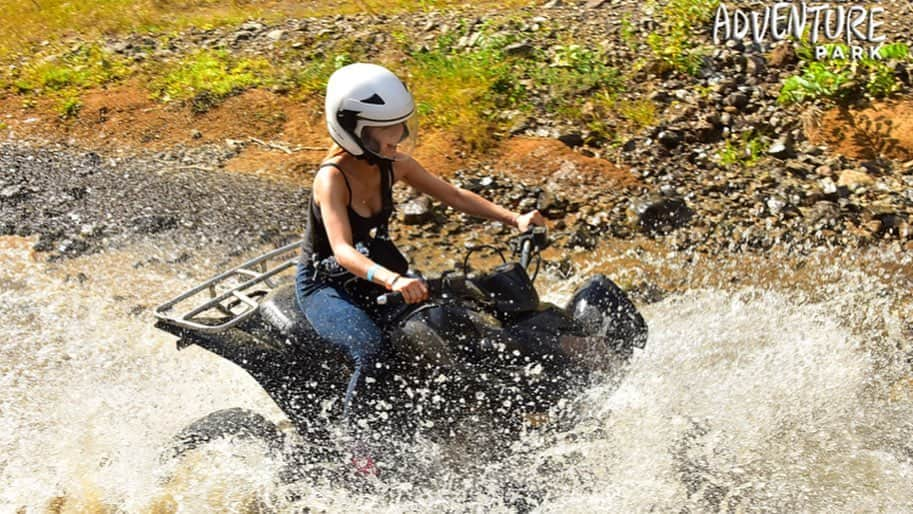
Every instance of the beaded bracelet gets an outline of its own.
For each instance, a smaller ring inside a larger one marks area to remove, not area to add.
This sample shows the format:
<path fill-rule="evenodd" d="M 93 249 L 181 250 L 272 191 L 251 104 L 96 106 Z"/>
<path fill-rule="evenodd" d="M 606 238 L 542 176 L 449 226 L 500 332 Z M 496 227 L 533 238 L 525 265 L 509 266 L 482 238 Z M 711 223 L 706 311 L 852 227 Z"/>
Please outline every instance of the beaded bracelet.
<path fill-rule="evenodd" d="M 368 270 L 366 275 L 366 279 L 370 282 L 373 282 L 373 279 L 376 272 L 380 267 L 380 265 L 375 263 L 375 264 L 371 266 Z"/>

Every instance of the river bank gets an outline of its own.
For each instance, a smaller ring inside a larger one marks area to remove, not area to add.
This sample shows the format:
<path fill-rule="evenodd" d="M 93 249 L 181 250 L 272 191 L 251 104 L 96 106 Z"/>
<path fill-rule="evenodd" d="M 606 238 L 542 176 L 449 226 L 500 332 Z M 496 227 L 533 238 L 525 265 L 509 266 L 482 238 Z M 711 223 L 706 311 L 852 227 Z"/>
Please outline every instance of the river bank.
<path fill-rule="evenodd" d="M 782 104 L 776 92 L 799 65 L 794 49 L 787 45 L 728 43 L 712 50 L 695 76 L 635 65 L 607 105 L 599 99 L 605 88 L 570 90 L 528 79 L 522 111 L 505 106 L 485 149 L 475 150 L 457 126 L 424 129 L 416 157 L 434 172 L 517 210 L 541 209 L 550 221 L 556 248 L 590 250 L 607 238 L 625 241 L 643 236 L 680 251 L 762 253 L 778 248 L 801 252 L 818 247 L 859 247 L 883 243 L 913 250 L 913 143 L 910 139 L 909 69 L 898 63 L 901 90 L 886 101 L 831 108 L 824 102 Z M 132 235 L 172 231 L 188 241 L 233 238 L 240 247 L 253 242 L 283 242 L 301 232 L 307 189 L 329 142 L 322 125 L 319 98 L 299 96 L 276 87 L 241 90 L 200 110 L 196 101 L 163 103 L 151 99 L 142 81 L 130 79 L 83 92 L 77 115 L 61 119 L 52 100 L 6 93 L 0 98 L 6 142 L 0 152 L 1 234 L 39 235 L 38 250 L 68 257 L 98 250 Z M 599 61 L 605 70 L 622 69 L 644 51 L 646 36 L 661 14 L 628 2 L 609 9 L 604 2 L 573 3 L 551 2 L 546 7 L 492 10 L 475 17 L 463 10 L 290 19 L 272 25 L 255 21 L 213 29 L 190 29 L 162 40 L 140 35 L 110 37 L 102 42 L 111 55 L 165 66 L 195 52 L 217 50 L 241 56 L 299 56 L 302 64 L 356 47 L 361 58 L 385 60 L 384 48 L 398 48 L 410 59 L 444 40 L 456 55 L 478 55 L 496 37 L 517 42 L 498 50 L 511 59 L 544 59 L 548 69 Z M 397 234 L 415 248 L 497 235 L 501 228 L 454 215 L 421 199 L 401 211 Z M 897 16 L 885 25 L 888 37 L 901 42 L 909 5 L 886 5 Z M 399 189 L 396 198 L 405 206 L 415 195 Z M 597 53 L 565 55 L 571 44 Z M 698 39 L 710 37 L 707 27 L 696 31 Z M 76 39 L 73 48 L 93 43 Z"/>

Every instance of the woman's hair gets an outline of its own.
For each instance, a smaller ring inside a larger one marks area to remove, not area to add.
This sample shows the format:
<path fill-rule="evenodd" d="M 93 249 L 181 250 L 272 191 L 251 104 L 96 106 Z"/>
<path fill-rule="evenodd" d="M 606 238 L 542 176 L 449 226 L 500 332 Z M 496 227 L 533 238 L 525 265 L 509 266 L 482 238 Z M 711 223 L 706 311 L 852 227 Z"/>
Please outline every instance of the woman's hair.
<path fill-rule="evenodd" d="M 329 148 L 327 153 L 325 157 L 324 156 L 324 161 L 340 156 L 348 152 L 336 143 L 334 142 Z"/>

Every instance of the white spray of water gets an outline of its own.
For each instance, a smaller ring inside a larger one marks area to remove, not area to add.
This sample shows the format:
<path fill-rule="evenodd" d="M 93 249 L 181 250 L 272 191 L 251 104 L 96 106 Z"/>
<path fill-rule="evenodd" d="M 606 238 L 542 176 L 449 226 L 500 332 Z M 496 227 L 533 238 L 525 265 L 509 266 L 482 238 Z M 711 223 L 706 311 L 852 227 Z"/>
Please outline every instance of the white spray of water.
<path fill-rule="evenodd" d="M 172 338 L 152 328 L 147 318 L 127 315 L 123 307 L 91 282 L 105 269 L 86 269 L 89 279 L 85 284 L 48 275 L 45 265 L 30 259 L 26 249 L 6 248 L 0 258 L 9 265 L 0 267 L 0 319 L 4 319 L 0 355 L 2 366 L 0 443 L 3 465 L 0 471 L 0 505 L 44 509 L 54 497 L 68 498 L 71 510 L 91 510 L 112 504 L 131 512 L 142 510 L 161 494 L 159 480 L 162 475 L 158 457 L 170 437 L 192 420 L 222 407 L 245 406 L 268 415 L 277 413 L 270 400 L 243 371 L 196 348 L 175 352 Z M 133 277 L 123 282 L 124 291 L 145 280 L 163 282 L 163 277 L 144 277 L 141 270 L 118 270 Z M 183 287 L 171 279 L 162 286 Z M 251 471 L 247 478 L 264 481 Z"/>
<path fill-rule="evenodd" d="M 276 419 L 281 415 L 251 379 L 236 367 L 198 349 L 175 352 L 172 338 L 153 329 L 146 315 L 134 316 L 102 289 L 65 281 L 15 247 L 0 257 L 11 265 L 0 267 L 2 329 L 0 415 L 0 506 L 28 506 L 41 512 L 52 498 L 62 495 L 73 509 L 90 511 L 113 505 L 125 511 L 244 512 L 261 505 L 290 513 L 303 506 L 330 511 L 424 512 L 458 510 L 509 512 L 524 508 L 547 512 L 729 511 L 892 511 L 913 509 L 910 449 L 913 403 L 909 388 L 895 388 L 898 370 L 885 368 L 879 355 L 902 344 L 903 335 L 881 287 L 869 287 L 865 270 L 846 272 L 812 296 L 745 287 L 732 293 L 707 287 L 671 297 L 642 309 L 650 327 L 650 339 L 619 384 L 598 384 L 585 391 L 578 407 L 582 419 L 563 433 L 532 434 L 520 442 L 516 457 L 477 466 L 473 473 L 444 471 L 422 483 L 389 480 L 360 495 L 333 483 L 295 484 L 296 499 L 286 499 L 283 487 L 275 485 L 278 465 L 248 446 L 223 441 L 193 455 L 177 469 L 164 469 L 157 456 L 169 437 L 193 419 L 220 408 L 242 406 Z M 126 266 L 95 271 L 121 278 L 124 289 L 146 288 L 145 293 L 163 298 L 189 285 L 158 270 Z M 562 303 L 572 286 L 552 282 L 547 299 Z M 431 445 L 417 456 L 434 462 L 436 448 Z"/>

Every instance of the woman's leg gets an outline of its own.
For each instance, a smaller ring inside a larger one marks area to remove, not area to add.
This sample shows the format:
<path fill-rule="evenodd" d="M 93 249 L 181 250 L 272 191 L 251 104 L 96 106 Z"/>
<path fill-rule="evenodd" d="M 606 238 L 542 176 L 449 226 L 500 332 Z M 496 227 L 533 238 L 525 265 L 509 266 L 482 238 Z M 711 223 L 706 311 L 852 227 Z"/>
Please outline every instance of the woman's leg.
<path fill-rule="evenodd" d="M 299 305 L 311 325 L 320 337 L 346 352 L 353 362 L 355 370 L 349 381 L 346 393 L 344 407 L 344 414 L 348 419 L 354 407 L 362 411 L 366 406 L 358 396 L 366 394 L 365 387 L 366 378 L 376 372 L 383 345 L 383 333 L 365 311 L 337 286 L 327 284 L 323 284 L 299 296 Z M 299 284 L 299 292 L 303 289 Z M 358 405 L 353 406 L 356 401 Z"/>

